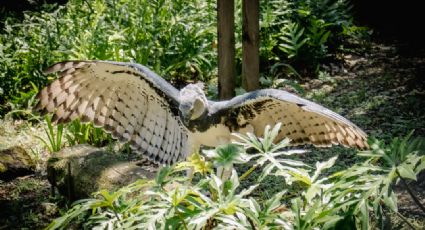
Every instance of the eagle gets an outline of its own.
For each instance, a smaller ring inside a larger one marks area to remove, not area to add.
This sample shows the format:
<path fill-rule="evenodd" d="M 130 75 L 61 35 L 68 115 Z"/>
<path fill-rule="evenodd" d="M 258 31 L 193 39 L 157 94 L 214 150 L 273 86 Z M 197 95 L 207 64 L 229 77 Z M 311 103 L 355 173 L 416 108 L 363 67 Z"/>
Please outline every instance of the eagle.
<path fill-rule="evenodd" d="M 45 70 L 45 74 L 56 73 L 60 76 L 37 94 L 38 102 L 36 109 L 45 113 L 53 113 L 53 122 L 63 123 L 78 119 L 84 122 L 91 122 L 97 127 L 102 127 L 116 139 L 129 143 L 132 149 L 154 163 L 170 165 L 182 160 L 202 146 L 214 147 L 231 141 L 233 132 L 242 133 L 250 132 L 258 136 L 262 136 L 266 125 L 282 124 L 276 141 L 289 137 L 292 145 L 311 144 L 318 147 L 325 147 L 338 144 L 348 147 L 363 149 L 368 147 L 366 133 L 357 126 L 342 116 L 320 105 L 285 91 L 276 89 L 262 89 L 237 96 L 229 100 L 217 101 L 208 100 L 200 84 L 190 84 L 179 90 L 145 66 L 139 64 L 108 61 L 63 61 L 55 64 Z"/>

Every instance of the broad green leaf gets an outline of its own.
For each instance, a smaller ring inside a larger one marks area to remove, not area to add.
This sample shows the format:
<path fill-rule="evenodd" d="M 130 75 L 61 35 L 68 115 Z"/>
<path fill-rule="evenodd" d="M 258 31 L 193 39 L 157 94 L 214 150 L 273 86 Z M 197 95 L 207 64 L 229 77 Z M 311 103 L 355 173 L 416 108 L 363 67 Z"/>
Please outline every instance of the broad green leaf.
<path fill-rule="evenodd" d="M 401 177 L 411 179 L 416 181 L 416 175 L 414 171 L 413 172 L 413 168 L 408 165 L 404 164 L 401 165 L 397 167 L 397 171 L 398 171 Z"/>

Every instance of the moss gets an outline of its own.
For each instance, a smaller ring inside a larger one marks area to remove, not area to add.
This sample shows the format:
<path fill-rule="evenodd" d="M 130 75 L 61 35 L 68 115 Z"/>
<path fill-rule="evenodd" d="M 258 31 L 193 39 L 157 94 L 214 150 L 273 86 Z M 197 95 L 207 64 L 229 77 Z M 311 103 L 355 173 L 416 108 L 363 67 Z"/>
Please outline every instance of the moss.
<path fill-rule="evenodd" d="M 27 175 L 33 173 L 36 166 L 34 162 L 28 154 L 25 149 L 19 146 L 14 146 L 9 148 L 0 150 L 0 178 L 4 180 L 9 180 L 21 176 Z"/>
<path fill-rule="evenodd" d="M 114 190 L 120 187 L 131 183 L 140 178 L 147 177 L 153 178 L 154 173 L 141 167 L 137 166 L 137 162 L 131 162 L 121 158 L 122 156 L 108 152 L 92 147 L 85 145 L 80 145 L 66 148 L 57 153 L 48 160 L 48 178 L 51 183 L 56 185 L 60 192 L 67 197 L 82 198 L 87 197 L 92 193 L 102 189 Z M 70 167 L 70 174 L 68 171 L 68 164 Z"/>
<path fill-rule="evenodd" d="M 7 168 L 4 164 L 0 163 L 0 173 L 2 173 L 6 171 L 7 169 Z"/>

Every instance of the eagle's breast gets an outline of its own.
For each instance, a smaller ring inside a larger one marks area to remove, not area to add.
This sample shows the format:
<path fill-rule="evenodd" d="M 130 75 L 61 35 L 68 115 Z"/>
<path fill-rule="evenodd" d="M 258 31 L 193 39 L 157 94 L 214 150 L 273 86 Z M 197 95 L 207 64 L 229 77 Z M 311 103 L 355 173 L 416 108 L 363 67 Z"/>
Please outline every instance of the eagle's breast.
<path fill-rule="evenodd" d="M 213 147 L 227 143 L 229 143 L 231 138 L 231 133 L 228 127 L 227 126 L 220 123 L 209 126 L 207 129 L 200 131 L 202 130 L 197 130 L 195 129 L 191 134 L 194 140 L 195 141 L 199 144 L 205 146 Z"/>

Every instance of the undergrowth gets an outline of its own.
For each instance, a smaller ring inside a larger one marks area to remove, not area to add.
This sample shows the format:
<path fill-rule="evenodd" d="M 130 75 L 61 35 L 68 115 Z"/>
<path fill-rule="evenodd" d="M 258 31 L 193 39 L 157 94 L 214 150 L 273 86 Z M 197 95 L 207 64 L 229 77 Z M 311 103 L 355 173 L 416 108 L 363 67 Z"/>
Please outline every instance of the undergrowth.
<path fill-rule="evenodd" d="M 150 1 L 146 0 L 97 0 L 93 1 L 71 0 L 64 6 L 44 5 L 39 12 L 25 12 L 21 21 L 11 17 L 5 17 L 0 35 L 0 115 L 12 110 L 27 108 L 32 105 L 34 96 L 50 79 L 41 74 L 43 69 L 55 62 L 72 59 L 94 59 L 136 62 L 147 66 L 165 78 L 177 84 L 190 81 L 208 81 L 216 77 L 217 54 L 216 1 L 186 0 L 167 1 L 163 0 Z M 267 0 L 261 1 L 261 45 L 260 50 L 262 73 L 263 77 L 271 77 L 277 73 L 286 73 L 281 78 L 297 76 L 305 77 L 305 72 L 317 72 L 318 64 L 340 47 L 347 38 L 366 35 L 367 29 L 353 25 L 349 0 L 332 1 L 334 0 L 321 1 Z M 239 67 L 241 60 L 241 0 L 236 2 L 236 44 Z"/>
<path fill-rule="evenodd" d="M 181 229 L 341 229 L 369 229 L 373 228 L 386 229 L 386 219 L 390 213 L 405 218 L 398 212 L 396 195 L 392 186 L 399 180 L 404 181 L 403 185 L 408 189 L 407 180 L 416 180 L 416 176 L 425 169 L 424 140 L 407 137 L 394 139 L 389 145 L 375 140 L 370 140 L 371 150 L 358 153 L 365 160 L 331 174 L 327 173 L 335 164 L 337 157 L 316 163 L 313 167 L 292 157 L 305 153 L 301 150 L 281 150 L 289 144 L 289 140 L 285 139 L 279 143 L 272 144 L 280 128 L 280 123 L 272 128 L 266 127 L 264 137 L 259 138 L 251 134 L 235 136 L 240 141 L 208 151 L 203 154 L 193 154 L 188 161 L 169 167 L 162 168 L 154 180 L 141 180 L 115 191 L 100 190 L 91 198 L 75 202 L 72 208 L 49 225 L 48 229 L 66 228 L 71 225 L 78 228 Z M 275 193 L 271 194 L 270 198 L 261 201 L 250 195 L 269 177 L 284 179 L 285 184 Z M 240 186 L 241 182 L 249 177 L 255 167 L 261 167 L 261 175 L 245 189 Z M 234 164 L 245 164 L 252 161 L 253 167 L 242 174 L 233 167 Z M 182 177 L 181 172 L 190 168 L 198 175 L 197 179 Z M 214 171 L 214 167 L 222 167 L 231 172 L 230 177 Z M 406 220 L 406 224 L 412 228 L 418 228 Z M 415 194 L 411 193 L 412 198 L 417 201 Z M 423 208 L 420 202 L 415 203 Z M 252 154 L 246 152 L 253 149 Z"/>

